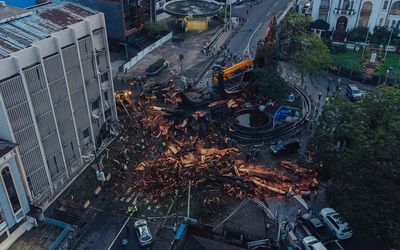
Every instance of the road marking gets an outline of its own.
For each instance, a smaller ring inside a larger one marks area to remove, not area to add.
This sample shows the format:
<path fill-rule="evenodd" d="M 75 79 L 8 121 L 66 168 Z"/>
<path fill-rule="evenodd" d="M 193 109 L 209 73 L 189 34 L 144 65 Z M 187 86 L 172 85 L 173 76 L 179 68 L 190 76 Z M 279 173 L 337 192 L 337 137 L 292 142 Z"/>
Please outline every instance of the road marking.
<path fill-rule="evenodd" d="M 110 250 L 114 244 L 115 242 L 118 238 L 118 237 L 121 233 L 125 227 L 127 223 L 128 223 L 131 218 L 133 214 L 131 213 L 124 223 L 114 239 L 113 240 L 111 244 L 108 248 L 108 250 Z"/>
<path fill-rule="evenodd" d="M 249 49 L 251 41 L 253 37 L 260 27 L 261 27 L 262 23 L 263 22 L 261 22 L 253 33 L 249 39 L 247 44 L 242 54 L 243 56 L 246 52 L 247 51 L 249 55 L 250 57 L 250 49 Z"/>

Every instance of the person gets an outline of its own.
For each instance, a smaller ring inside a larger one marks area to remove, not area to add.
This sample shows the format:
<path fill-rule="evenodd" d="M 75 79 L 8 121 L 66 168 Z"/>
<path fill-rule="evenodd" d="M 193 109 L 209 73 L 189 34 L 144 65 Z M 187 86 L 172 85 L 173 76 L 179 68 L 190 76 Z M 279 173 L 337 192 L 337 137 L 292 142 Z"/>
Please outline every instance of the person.
<path fill-rule="evenodd" d="M 327 90 L 327 94 L 329 94 L 331 89 L 330 90 L 330 86 L 328 86 Z"/>
<path fill-rule="evenodd" d="M 320 102 L 322 95 L 322 93 L 320 91 L 318 95 L 318 99 Z"/>
<path fill-rule="evenodd" d="M 138 210 L 136 205 L 132 206 L 129 206 L 127 212 L 130 216 L 135 214 L 137 211 Z"/>
<path fill-rule="evenodd" d="M 300 207 L 297 211 L 297 216 L 301 216 L 302 211 L 301 211 Z"/>

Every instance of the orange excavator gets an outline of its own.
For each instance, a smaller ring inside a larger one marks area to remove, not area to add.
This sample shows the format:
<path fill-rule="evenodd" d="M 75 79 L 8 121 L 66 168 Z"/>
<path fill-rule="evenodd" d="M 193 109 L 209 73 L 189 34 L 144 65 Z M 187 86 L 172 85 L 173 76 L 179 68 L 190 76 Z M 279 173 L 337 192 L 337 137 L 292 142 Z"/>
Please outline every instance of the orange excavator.
<path fill-rule="evenodd" d="M 218 76 L 221 72 L 222 73 L 224 81 L 229 79 L 233 76 L 244 72 L 250 69 L 252 69 L 251 68 L 253 64 L 253 59 L 249 58 L 240 62 L 229 67 L 224 69 L 221 67 L 216 67 L 214 68 L 213 77 L 213 82 L 216 84 L 218 84 Z"/>

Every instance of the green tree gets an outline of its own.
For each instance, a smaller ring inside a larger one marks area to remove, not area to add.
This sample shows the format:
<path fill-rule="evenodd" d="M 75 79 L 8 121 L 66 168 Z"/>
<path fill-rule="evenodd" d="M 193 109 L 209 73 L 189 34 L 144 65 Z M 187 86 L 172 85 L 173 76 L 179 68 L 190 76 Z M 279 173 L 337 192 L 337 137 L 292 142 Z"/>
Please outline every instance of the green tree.
<path fill-rule="evenodd" d="M 390 35 L 390 31 L 386 29 L 388 28 L 377 26 L 376 26 L 370 40 L 371 43 L 381 45 L 385 45 L 389 42 L 388 41 Z"/>
<path fill-rule="evenodd" d="M 150 23 L 146 25 L 146 28 L 145 28 L 149 36 L 154 38 L 158 38 L 164 35 L 170 31 L 170 30 L 166 23 L 162 22 L 153 22 L 155 23 Z"/>
<path fill-rule="evenodd" d="M 332 64 L 332 60 L 331 55 L 328 48 L 320 37 L 313 33 L 311 34 L 305 34 L 301 37 L 300 42 L 300 49 L 291 57 L 292 61 L 296 63 L 301 71 L 303 75 L 308 74 L 319 73 L 327 70 Z"/>
<path fill-rule="evenodd" d="M 281 26 L 279 36 L 279 43 L 280 53 L 282 58 L 288 58 L 295 53 L 300 49 L 300 43 L 301 39 L 304 35 L 309 34 L 309 29 L 311 22 L 311 17 L 302 14 L 289 12 L 285 18 Z"/>
<path fill-rule="evenodd" d="M 347 40 L 349 41 L 358 42 L 365 42 L 366 37 L 368 32 L 368 37 L 371 37 L 371 33 L 369 31 L 367 27 L 358 27 L 349 31 L 349 32 L 347 36 Z"/>
<path fill-rule="evenodd" d="M 287 93 L 287 83 L 283 78 L 278 75 L 276 63 L 266 65 L 264 68 L 258 68 L 253 71 L 253 75 L 254 75 L 251 86 L 254 93 L 257 93 L 259 96 L 268 98 L 269 99 L 277 100 L 281 99 L 285 97 Z"/>
<path fill-rule="evenodd" d="M 325 105 L 318 127 L 309 147 L 315 150 L 317 160 L 324 163 L 321 169 L 331 181 L 327 191 L 328 197 L 340 213 L 347 218 L 355 229 L 365 232 L 378 238 L 389 247 L 400 248 L 400 218 L 396 209 L 400 201 L 400 89 L 386 86 L 381 86 L 367 95 L 359 102 L 349 102 L 336 98 L 332 105 Z"/>

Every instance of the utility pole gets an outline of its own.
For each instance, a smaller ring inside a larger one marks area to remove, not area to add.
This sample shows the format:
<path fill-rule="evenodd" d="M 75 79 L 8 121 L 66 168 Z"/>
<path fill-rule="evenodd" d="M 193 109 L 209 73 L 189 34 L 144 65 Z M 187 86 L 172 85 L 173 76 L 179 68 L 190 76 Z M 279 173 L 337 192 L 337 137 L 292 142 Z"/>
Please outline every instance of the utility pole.
<path fill-rule="evenodd" d="M 190 204 L 191 188 L 191 180 L 189 180 L 188 192 L 188 196 L 187 200 L 188 198 L 187 204 L 188 202 L 187 207 L 187 218 L 189 221 L 190 215 Z"/>
<path fill-rule="evenodd" d="M 386 58 L 388 50 L 388 46 L 390 46 L 391 38 L 392 40 L 393 31 L 393 27 L 391 30 L 390 36 L 388 42 L 388 43 L 385 48 L 384 62 L 386 59 Z"/>
<path fill-rule="evenodd" d="M 368 40 L 369 30 L 369 25 L 367 28 L 367 32 L 365 40 L 365 43 L 363 47 L 362 58 L 361 58 L 363 62 L 364 58 L 364 55 Z"/>

